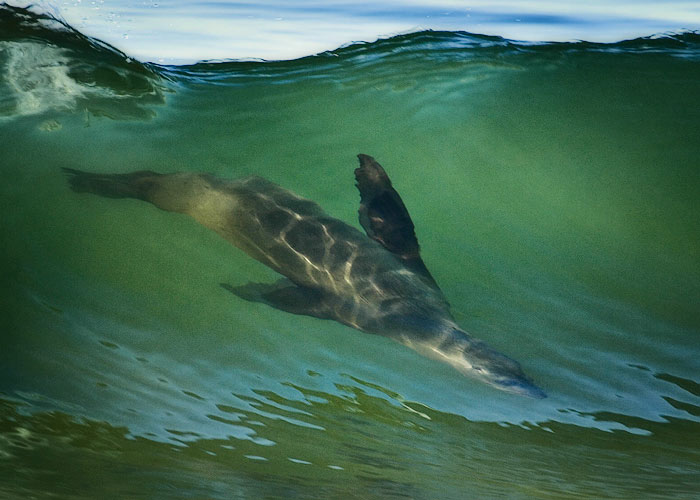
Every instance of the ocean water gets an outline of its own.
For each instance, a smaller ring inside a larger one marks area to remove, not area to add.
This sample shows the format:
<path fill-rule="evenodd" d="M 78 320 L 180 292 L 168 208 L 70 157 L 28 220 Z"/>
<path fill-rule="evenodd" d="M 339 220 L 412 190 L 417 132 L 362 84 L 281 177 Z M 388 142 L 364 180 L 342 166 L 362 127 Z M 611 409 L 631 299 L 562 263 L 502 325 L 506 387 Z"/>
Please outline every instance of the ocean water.
<path fill-rule="evenodd" d="M 534 43 L 457 31 L 420 31 L 286 61 L 221 61 L 169 66 L 142 62 L 50 16 L 0 4 L 0 224 L 2 281 L 0 327 L 0 498 L 693 498 L 700 488 L 700 36 L 692 31 L 607 43 L 579 42 Z M 550 397 L 536 400 L 497 391 L 385 338 L 362 333 L 337 323 L 290 314 L 238 299 L 219 285 L 275 281 L 277 275 L 190 219 L 135 200 L 114 200 L 70 191 L 61 167 L 107 173 L 139 170 L 208 172 L 227 178 L 258 174 L 321 204 L 329 214 L 357 226 L 358 193 L 352 184 L 357 152 L 373 155 L 387 170 L 412 215 L 425 260 L 464 328 L 517 360 Z"/>

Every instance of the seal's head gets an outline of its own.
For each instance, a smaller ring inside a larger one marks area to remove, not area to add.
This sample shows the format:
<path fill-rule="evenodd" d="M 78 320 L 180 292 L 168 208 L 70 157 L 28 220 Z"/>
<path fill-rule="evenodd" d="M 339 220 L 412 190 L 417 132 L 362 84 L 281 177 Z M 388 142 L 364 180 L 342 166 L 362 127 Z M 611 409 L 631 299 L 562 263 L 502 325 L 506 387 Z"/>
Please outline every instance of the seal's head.
<path fill-rule="evenodd" d="M 546 398 L 546 394 L 524 373 L 518 362 L 492 349 L 487 345 L 480 341 L 471 340 L 463 350 L 461 365 L 466 369 L 466 373 L 502 390 L 527 396 L 538 399 Z"/>
<path fill-rule="evenodd" d="M 518 362 L 496 351 L 480 340 L 474 339 L 460 329 L 453 327 L 442 339 L 439 343 L 424 343 L 421 347 L 415 344 L 410 346 L 428 356 L 441 360 L 451 365 L 464 374 L 482 381 L 507 392 L 519 394 L 538 399 L 546 398 L 546 393 L 534 384 L 532 380 L 525 374 Z"/>

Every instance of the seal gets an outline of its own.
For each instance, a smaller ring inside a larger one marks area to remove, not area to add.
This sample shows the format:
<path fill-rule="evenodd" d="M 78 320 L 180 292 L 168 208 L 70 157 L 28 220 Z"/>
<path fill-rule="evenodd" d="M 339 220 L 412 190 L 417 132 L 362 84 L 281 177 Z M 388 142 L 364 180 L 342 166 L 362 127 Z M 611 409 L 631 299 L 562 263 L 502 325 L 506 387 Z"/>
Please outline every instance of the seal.
<path fill-rule="evenodd" d="M 114 198 L 135 198 L 149 202 L 163 210 L 186 214 L 217 233 L 252 257 L 285 277 L 272 284 L 249 283 L 241 286 L 221 285 L 242 299 L 266 304 L 286 312 L 334 320 L 364 332 L 387 336 L 425 355 L 450 364 L 462 373 L 479 379 L 505 391 L 541 398 L 546 396 L 525 374 L 517 362 L 466 333 L 454 320 L 448 302 L 422 260 L 413 222 L 402 200 L 385 171 L 371 156 L 359 154 L 360 167 L 355 170 L 356 185 L 360 193 L 359 221 L 365 233 L 325 213 L 319 205 L 258 176 L 227 180 L 200 173 L 163 174 L 150 171 L 140 171 L 123 174 L 99 174 L 64 168 L 72 190 Z"/>

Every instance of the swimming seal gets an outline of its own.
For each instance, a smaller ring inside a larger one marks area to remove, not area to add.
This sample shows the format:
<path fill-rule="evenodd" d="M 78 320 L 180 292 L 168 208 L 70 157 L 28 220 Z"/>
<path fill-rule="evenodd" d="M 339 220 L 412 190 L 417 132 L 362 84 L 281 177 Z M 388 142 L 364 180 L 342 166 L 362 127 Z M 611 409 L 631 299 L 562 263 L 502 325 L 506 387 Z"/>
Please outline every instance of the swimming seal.
<path fill-rule="evenodd" d="M 486 382 L 500 389 L 537 398 L 545 397 L 545 393 L 526 376 L 517 362 L 467 334 L 452 317 L 448 302 L 423 262 L 413 223 L 403 202 L 383 168 L 371 156 L 359 154 L 360 167 L 354 171 L 360 195 L 359 221 L 366 234 L 324 213 L 320 206 L 256 175 L 228 181 L 200 173 L 159 174 L 148 170 L 122 174 L 98 174 L 65 168 L 72 190 L 114 198 L 135 198 L 149 202 L 161 209 L 186 214 L 217 233 L 252 257 L 285 277 L 273 284 L 251 283 L 237 287 L 221 285 L 245 300 L 262 303 L 287 312 L 334 320 L 362 331 L 387 336 L 425 355 L 450 364 L 463 373 Z"/>

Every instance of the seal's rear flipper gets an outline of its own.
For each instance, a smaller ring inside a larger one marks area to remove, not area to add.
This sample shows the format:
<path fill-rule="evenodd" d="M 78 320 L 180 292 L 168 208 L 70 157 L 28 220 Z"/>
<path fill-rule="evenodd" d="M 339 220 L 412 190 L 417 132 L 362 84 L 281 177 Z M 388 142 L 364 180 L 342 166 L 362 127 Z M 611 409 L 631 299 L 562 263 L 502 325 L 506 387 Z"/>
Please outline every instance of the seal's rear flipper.
<path fill-rule="evenodd" d="M 263 303 L 271 307 L 294 314 L 311 316 L 323 319 L 335 319 L 325 300 L 324 293 L 313 288 L 297 286 L 288 279 L 282 279 L 273 284 L 253 283 L 235 287 L 224 283 L 220 285 L 225 289 L 247 301 Z"/>
<path fill-rule="evenodd" d="M 157 177 L 161 177 L 163 175 L 150 171 L 141 171 L 124 174 L 101 174 L 86 172 L 69 168 L 61 169 L 67 174 L 69 183 L 73 191 L 78 192 L 87 192 L 110 198 L 134 198 L 147 200 L 149 190 L 151 189 Z"/>
<path fill-rule="evenodd" d="M 398 193 L 393 187 L 389 177 L 381 166 L 373 157 L 363 154 L 359 154 L 360 167 L 355 170 L 356 184 L 361 196 L 361 202 L 359 210 L 359 221 L 369 237 L 378 242 L 388 250 L 403 260 L 406 266 L 424 278 L 431 286 L 438 288 L 437 284 L 420 257 L 420 250 L 413 223 L 407 209 Z"/>

